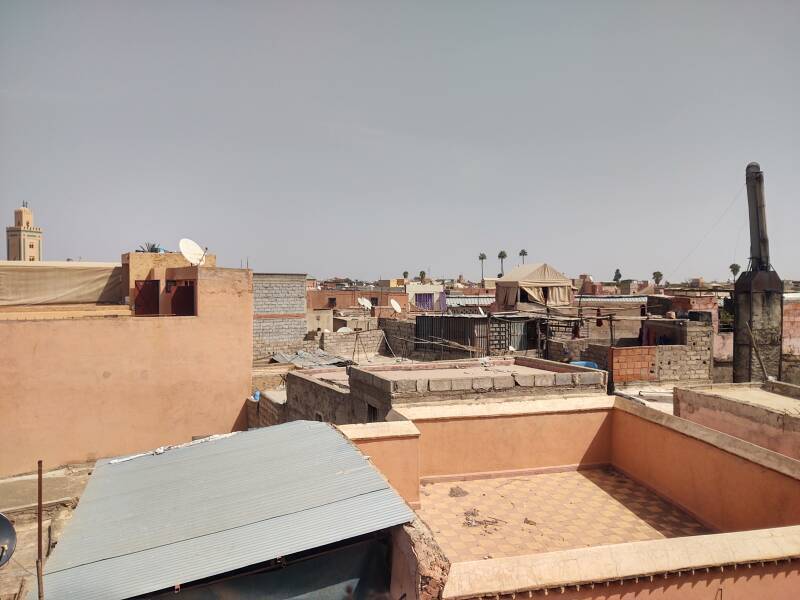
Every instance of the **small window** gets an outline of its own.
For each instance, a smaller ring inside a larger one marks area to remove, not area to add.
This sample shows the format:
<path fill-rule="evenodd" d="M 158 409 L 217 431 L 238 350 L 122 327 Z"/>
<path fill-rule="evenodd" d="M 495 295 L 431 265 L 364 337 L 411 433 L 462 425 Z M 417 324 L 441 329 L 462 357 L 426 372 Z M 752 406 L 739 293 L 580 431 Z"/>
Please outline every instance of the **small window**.
<path fill-rule="evenodd" d="M 29 257 L 29 261 L 35 261 L 35 257 L 34 256 L 30 256 L 32 257 Z"/>
<path fill-rule="evenodd" d="M 332 308 L 336 307 L 336 298 L 334 297 L 329 297 L 328 300 L 328 307 Z"/>
<path fill-rule="evenodd" d="M 34 245 L 31 241 L 29 244 L 29 249 L 34 249 Z"/>
<path fill-rule="evenodd" d="M 316 421 L 323 422 L 324 422 L 324 418 L 322 414 L 323 413 L 317 412 L 316 411 L 315 416 Z"/>
<path fill-rule="evenodd" d="M 379 304 L 379 299 L 376 297 L 372 297 L 370 300 L 372 305 L 374 306 L 378 306 Z"/>
<path fill-rule="evenodd" d="M 378 412 L 377 407 L 367 403 L 367 422 L 378 422 Z"/>

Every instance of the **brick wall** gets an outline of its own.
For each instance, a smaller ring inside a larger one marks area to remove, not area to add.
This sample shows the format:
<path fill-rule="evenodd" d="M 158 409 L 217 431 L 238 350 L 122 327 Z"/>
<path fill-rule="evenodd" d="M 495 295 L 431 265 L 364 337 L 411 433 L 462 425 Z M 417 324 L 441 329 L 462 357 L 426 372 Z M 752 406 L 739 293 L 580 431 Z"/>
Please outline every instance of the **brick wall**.
<path fill-rule="evenodd" d="M 613 375 L 614 384 L 622 384 L 632 382 L 657 381 L 657 357 L 657 347 L 651 346 L 643 347 L 609 347 L 610 362 Z"/>
<path fill-rule="evenodd" d="M 318 342 L 305 339 L 307 332 L 306 309 L 306 274 L 277 274 L 253 273 L 254 300 L 253 349 L 254 360 L 265 358 L 277 352 L 295 352 L 302 349 L 308 351 L 318 347 Z"/>
<path fill-rule="evenodd" d="M 675 334 L 685 340 L 686 344 L 628 347 L 613 347 L 610 351 L 610 362 L 613 381 L 616 385 L 637 382 L 657 382 L 662 383 L 691 381 L 708 382 L 712 381 L 713 365 L 713 330 L 711 324 L 685 321 L 681 321 L 679 326 L 677 322 L 671 322 L 681 330 Z M 663 323 L 664 327 L 670 323 Z"/>

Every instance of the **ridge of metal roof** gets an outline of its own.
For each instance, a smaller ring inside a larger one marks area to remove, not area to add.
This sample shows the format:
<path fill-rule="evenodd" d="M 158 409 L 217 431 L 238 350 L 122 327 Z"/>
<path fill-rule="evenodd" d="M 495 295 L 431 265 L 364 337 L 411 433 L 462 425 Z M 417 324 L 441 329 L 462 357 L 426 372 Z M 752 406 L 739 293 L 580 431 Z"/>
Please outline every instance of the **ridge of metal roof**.
<path fill-rule="evenodd" d="M 160 453 L 143 455 L 121 462 L 99 461 L 70 523 L 45 566 L 45 587 L 48 599 L 120 600 L 186 583 L 412 521 L 413 513 L 366 457 L 331 425 L 309 421 L 297 421 L 215 439 L 201 444 L 172 447 Z M 29 598 L 36 598 L 35 584 Z"/>

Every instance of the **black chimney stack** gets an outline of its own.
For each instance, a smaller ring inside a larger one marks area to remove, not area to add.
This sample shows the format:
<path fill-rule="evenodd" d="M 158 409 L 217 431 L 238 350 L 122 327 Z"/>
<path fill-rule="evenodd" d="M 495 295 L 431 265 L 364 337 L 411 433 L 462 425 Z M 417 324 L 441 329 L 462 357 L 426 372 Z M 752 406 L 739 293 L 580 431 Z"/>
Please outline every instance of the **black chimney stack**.
<path fill-rule="evenodd" d="M 764 175 L 758 163 L 753 162 L 746 167 L 746 182 L 748 201 L 750 232 L 750 260 L 749 269 L 741 274 L 734 286 L 734 301 L 735 309 L 734 334 L 733 381 L 738 382 L 761 381 L 768 377 L 779 379 L 781 372 L 781 357 L 783 302 L 783 282 L 771 266 L 766 221 L 764 186 Z"/>

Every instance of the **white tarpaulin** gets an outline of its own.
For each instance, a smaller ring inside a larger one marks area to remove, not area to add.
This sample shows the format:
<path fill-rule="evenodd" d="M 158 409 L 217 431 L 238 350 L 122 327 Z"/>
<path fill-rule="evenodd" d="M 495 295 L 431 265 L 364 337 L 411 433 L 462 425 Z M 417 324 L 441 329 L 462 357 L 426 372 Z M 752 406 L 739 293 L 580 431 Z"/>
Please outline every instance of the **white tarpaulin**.
<path fill-rule="evenodd" d="M 121 277 L 121 265 L 117 263 L 37 261 L 0 261 L 0 306 L 18 306 L 50 304 L 97 303 L 116 303 L 121 301 L 123 297 Z"/>
<path fill-rule="evenodd" d="M 572 295 L 572 281 L 555 269 L 545 263 L 533 263 L 535 264 L 520 265 L 496 281 L 496 302 L 503 307 L 512 307 L 516 305 L 519 290 L 524 290 L 527 294 L 530 301 L 551 306 L 567 306 L 571 303 Z"/>

